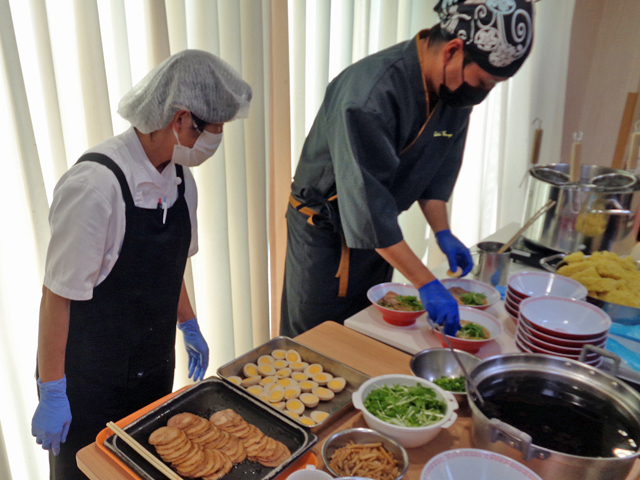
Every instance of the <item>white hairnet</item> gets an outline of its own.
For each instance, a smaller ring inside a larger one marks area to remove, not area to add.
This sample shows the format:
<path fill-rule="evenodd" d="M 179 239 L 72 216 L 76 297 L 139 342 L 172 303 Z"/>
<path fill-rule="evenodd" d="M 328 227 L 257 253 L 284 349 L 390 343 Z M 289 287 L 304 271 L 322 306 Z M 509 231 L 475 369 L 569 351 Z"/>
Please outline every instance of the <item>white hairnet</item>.
<path fill-rule="evenodd" d="M 176 112 L 182 109 L 190 111 L 207 123 L 223 123 L 234 119 L 247 117 L 252 93 L 251 88 L 229 64 L 213 54 L 199 50 L 185 50 L 169 57 L 150 72 L 122 98 L 119 104 L 118 113 L 142 133 L 149 133 L 164 128 L 169 124 Z"/>

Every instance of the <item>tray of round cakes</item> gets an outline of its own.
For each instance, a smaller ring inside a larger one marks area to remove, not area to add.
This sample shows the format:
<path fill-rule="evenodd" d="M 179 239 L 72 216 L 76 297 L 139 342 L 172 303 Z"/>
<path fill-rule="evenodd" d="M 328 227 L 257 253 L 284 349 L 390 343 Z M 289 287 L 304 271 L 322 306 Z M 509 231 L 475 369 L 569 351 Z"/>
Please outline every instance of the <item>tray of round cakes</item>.
<path fill-rule="evenodd" d="M 317 436 L 291 418 L 282 415 L 251 394 L 216 377 L 210 377 L 181 392 L 163 404 L 126 426 L 124 430 L 146 449 L 164 462 L 183 478 L 201 478 L 205 480 L 254 478 L 259 479 L 272 479 L 284 471 L 313 446 L 318 440 Z M 105 446 L 142 478 L 148 480 L 159 480 L 167 478 L 117 436 L 113 435 L 105 441 Z"/>

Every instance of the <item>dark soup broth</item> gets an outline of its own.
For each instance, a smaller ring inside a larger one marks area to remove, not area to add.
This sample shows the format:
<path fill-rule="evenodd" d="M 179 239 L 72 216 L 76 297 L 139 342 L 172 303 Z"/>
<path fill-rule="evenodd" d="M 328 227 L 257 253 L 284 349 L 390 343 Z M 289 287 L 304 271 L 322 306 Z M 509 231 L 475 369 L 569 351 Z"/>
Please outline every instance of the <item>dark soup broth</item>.
<path fill-rule="evenodd" d="M 612 401 L 601 398 L 577 384 L 573 385 L 559 380 L 515 376 L 505 379 L 484 379 L 478 387 L 486 404 L 480 409 L 489 419 L 496 418 L 530 435 L 535 445 L 563 453 L 586 457 L 624 457 L 636 452 L 640 443 L 640 426 L 630 413 L 623 413 L 614 408 Z"/>

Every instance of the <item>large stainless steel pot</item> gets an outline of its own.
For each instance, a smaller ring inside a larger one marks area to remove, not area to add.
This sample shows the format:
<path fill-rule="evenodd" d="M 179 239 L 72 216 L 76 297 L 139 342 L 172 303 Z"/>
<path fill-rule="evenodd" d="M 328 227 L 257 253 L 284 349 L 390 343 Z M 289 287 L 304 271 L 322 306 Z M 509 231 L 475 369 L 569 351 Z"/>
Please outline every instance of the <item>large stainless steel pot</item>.
<path fill-rule="evenodd" d="M 469 393 L 468 398 L 472 413 L 474 446 L 509 456 L 533 470 L 545 480 L 586 480 L 625 479 L 639 455 L 638 448 L 640 441 L 640 394 L 618 379 L 579 362 L 546 355 L 530 354 L 510 354 L 489 358 L 474 368 L 469 375 L 476 383 L 484 401 L 483 405 Z"/>
<path fill-rule="evenodd" d="M 582 166 L 580 179 L 576 184 L 569 181 L 569 164 L 554 164 L 533 166 L 529 171 L 531 178 L 527 201 L 525 218 L 529 218 L 549 200 L 556 200 L 556 205 L 524 232 L 523 236 L 531 242 L 559 252 L 570 252 L 582 249 L 587 253 L 594 251 L 608 250 L 623 255 L 630 253 L 635 244 L 640 224 L 638 210 L 640 203 L 640 182 L 637 177 L 626 171 L 605 167 L 589 165 Z"/>

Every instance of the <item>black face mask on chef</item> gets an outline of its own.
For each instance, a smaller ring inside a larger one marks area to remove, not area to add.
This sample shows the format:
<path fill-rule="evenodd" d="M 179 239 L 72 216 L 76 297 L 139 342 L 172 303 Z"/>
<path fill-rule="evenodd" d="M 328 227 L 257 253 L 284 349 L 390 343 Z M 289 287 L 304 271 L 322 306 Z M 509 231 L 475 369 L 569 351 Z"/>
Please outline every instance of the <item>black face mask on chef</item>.
<path fill-rule="evenodd" d="M 462 108 L 471 107 L 480 103 L 485 99 L 489 92 L 489 90 L 471 86 L 464 79 L 464 69 L 467 63 L 466 58 L 464 59 L 462 69 L 462 76 L 463 82 L 459 87 L 452 91 L 446 86 L 446 64 L 443 68 L 443 82 L 440 86 L 439 97 L 443 103 L 456 108 Z"/>

